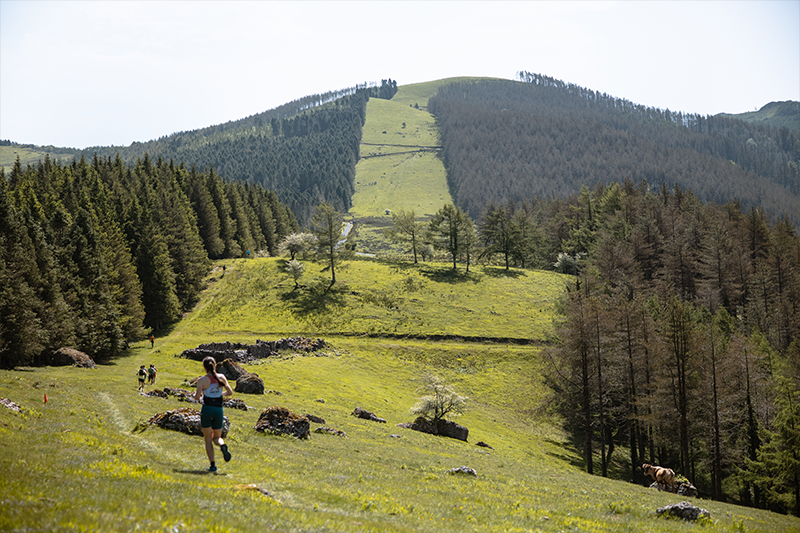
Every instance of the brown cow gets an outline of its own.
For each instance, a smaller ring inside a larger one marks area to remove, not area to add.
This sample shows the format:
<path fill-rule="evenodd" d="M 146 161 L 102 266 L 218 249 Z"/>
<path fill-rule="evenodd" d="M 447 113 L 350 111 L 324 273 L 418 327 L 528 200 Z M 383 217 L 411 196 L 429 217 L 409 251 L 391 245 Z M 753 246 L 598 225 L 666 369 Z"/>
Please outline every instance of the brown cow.
<path fill-rule="evenodd" d="M 673 493 L 674 489 L 675 474 L 672 469 L 655 466 L 648 464 L 643 464 L 642 468 L 645 476 L 651 476 L 659 486 L 660 490 L 667 490 L 667 486 L 669 486 L 669 491 Z"/>

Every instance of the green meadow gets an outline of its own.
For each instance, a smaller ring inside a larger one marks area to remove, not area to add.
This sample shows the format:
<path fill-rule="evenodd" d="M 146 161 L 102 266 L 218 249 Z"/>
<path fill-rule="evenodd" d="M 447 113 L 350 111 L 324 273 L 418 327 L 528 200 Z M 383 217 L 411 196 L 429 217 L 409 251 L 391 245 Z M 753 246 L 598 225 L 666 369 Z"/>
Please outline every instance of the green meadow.
<path fill-rule="evenodd" d="M 45 152 L 39 147 L 36 149 L 18 146 L 0 146 L 0 165 L 7 174 L 14 166 L 17 157 L 19 157 L 21 165 L 34 164 L 44 160 L 48 154 L 51 160 L 64 159 L 68 161 L 72 161 L 73 155 L 68 153 L 50 152 Z"/>
<path fill-rule="evenodd" d="M 384 217 L 388 221 L 392 221 L 388 211 L 412 210 L 420 217 L 430 217 L 445 204 L 452 202 L 447 186 L 445 169 L 438 155 L 439 139 L 433 116 L 425 111 L 392 101 L 372 98 L 368 103 L 366 119 L 362 134 L 361 157 L 356 167 L 355 190 L 350 215 L 363 222 L 367 232 L 373 224 L 371 220 L 362 220 L 371 217 Z"/>
<path fill-rule="evenodd" d="M 309 268 L 298 289 L 283 271 L 280 259 L 238 260 L 215 264 L 201 301 L 170 331 L 157 336 L 153 350 L 148 342 L 135 343 L 124 356 L 91 370 L 68 367 L 27 368 L 0 372 L 0 395 L 22 406 L 20 413 L 0 406 L 0 444 L 2 448 L 0 531 L 230 531 L 333 532 L 722 531 L 798 531 L 800 519 L 699 499 L 691 502 L 710 511 L 712 519 L 696 525 L 653 517 L 655 508 L 683 499 L 667 493 L 582 473 L 581 458 L 545 407 L 547 392 L 541 377 L 545 351 L 567 277 L 547 272 L 477 268 L 454 274 L 445 263 L 409 264 L 352 260 L 338 276 L 342 282 L 326 293 L 327 274 L 301 258 Z M 188 386 L 186 381 L 203 373 L 200 363 L 176 357 L 184 350 L 211 341 L 252 342 L 299 335 L 325 338 L 329 348 L 313 356 L 285 353 L 246 367 L 264 380 L 267 395 L 235 395 L 252 408 L 246 411 L 226 409 L 232 427 L 226 440 L 234 456 L 230 463 L 218 462 L 219 472 L 208 474 L 202 438 L 146 425 L 151 416 L 188 405 L 175 400 L 138 395 L 135 372 L 139 365 L 157 364 L 159 381 L 146 389 Z M 453 419 L 470 429 L 468 442 L 424 434 L 395 426 L 413 420 L 410 410 L 419 397 L 419 379 L 427 373 L 436 374 L 468 399 L 465 415 Z M 261 410 L 272 404 L 319 416 L 348 437 L 313 433 L 307 440 L 261 434 L 252 429 Z M 385 424 L 358 419 L 350 414 L 359 406 L 387 420 Z M 462 466 L 474 468 L 478 476 L 452 475 L 446 471 Z M 481 440 L 493 448 L 476 446 Z"/>

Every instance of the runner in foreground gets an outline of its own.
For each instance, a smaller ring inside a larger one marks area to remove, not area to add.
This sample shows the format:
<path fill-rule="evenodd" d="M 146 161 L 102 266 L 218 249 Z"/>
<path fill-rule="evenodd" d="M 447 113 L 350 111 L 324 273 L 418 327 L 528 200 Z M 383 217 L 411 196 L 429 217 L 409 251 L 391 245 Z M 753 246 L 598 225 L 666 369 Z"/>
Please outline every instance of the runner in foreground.
<path fill-rule="evenodd" d="M 216 472 L 214 443 L 219 446 L 226 462 L 230 461 L 231 455 L 222 438 L 223 420 L 223 397 L 233 395 L 233 391 L 225 376 L 215 372 L 216 362 L 214 358 L 210 356 L 202 360 L 206 375 L 198 379 L 194 398 L 198 401 L 203 397 L 203 406 L 201 410 L 201 426 L 205 441 L 205 448 L 210 464 L 208 472 Z"/>

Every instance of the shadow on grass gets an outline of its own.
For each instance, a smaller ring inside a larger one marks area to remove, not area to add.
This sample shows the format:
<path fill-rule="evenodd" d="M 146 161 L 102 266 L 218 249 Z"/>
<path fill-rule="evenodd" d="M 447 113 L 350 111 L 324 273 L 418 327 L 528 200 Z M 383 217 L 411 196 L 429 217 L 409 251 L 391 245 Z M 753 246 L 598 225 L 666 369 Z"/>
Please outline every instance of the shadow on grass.
<path fill-rule="evenodd" d="M 205 469 L 195 469 L 191 470 L 185 469 L 173 469 L 174 474 L 175 473 L 189 474 L 196 475 L 210 475 L 223 476 L 227 476 L 227 474 L 219 471 L 215 472 L 210 472 Z"/>
<path fill-rule="evenodd" d="M 458 269 L 429 267 L 425 266 L 419 270 L 420 274 L 432 281 L 440 283 L 460 284 L 461 283 L 476 283 L 480 281 L 481 274 L 477 274 L 473 272 L 468 273 L 464 270 Z"/>
<path fill-rule="evenodd" d="M 281 295 L 280 298 L 288 305 L 291 312 L 296 315 L 302 318 L 306 318 L 312 315 L 327 314 L 334 313 L 346 307 L 346 303 L 342 289 L 337 289 L 337 287 L 329 288 L 329 282 L 326 280 L 317 280 L 313 284 L 306 286 L 301 286 Z"/>
<path fill-rule="evenodd" d="M 583 458 L 579 455 L 569 455 L 566 453 L 557 453 L 548 451 L 547 454 L 561 461 L 568 463 L 572 466 L 585 470 L 586 464 Z M 565 448 L 566 443 L 562 441 L 557 441 L 550 439 L 545 439 L 545 442 L 553 445 L 558 448 Z"/>
<path fill-rule="evenodd" d="M 525 277 L 525 273 L 517 269 L 510 270 L 512 269 L 507 270 L 501 267 L 484 267 L 483 274 L 492 278 L 515 278 Z"/>

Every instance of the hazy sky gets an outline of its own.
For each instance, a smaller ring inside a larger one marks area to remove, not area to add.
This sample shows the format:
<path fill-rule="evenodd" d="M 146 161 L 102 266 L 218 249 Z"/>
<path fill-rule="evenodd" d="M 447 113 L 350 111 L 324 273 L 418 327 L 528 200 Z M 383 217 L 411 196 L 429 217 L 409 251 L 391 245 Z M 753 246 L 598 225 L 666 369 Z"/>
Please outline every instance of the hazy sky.
<path fill-rule="evenodd" d="M 624 1 L 618 2 L 340 1 L 132 1 L 57 2 L 0 0 L 0 138 L 17 142 L 82 148 L 99 145 L 123 145 L 250 116 L 304 96 L 391 77 L 401 85 L 457 76 L 487 76 L 513 79 L 519 70 L 539 73 L 649 106 L 702 114 L 749 112 L 771 101 L 800 100 L 800 1 Z"/>

